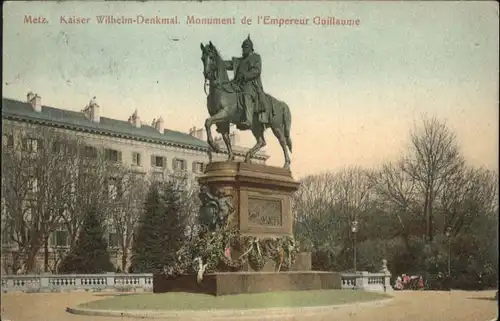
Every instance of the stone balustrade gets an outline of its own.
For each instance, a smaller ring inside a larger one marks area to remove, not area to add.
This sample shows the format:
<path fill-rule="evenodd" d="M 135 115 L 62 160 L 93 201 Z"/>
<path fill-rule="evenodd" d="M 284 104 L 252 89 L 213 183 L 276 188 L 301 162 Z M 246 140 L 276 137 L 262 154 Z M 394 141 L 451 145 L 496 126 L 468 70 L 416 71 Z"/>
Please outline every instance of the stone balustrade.
<path fill-rule="evenodd" d="M 148 273 L 140 274 L 106 273 L 107 274 L 64 274 L 54 275 L 50 274 L 32 275 L 3 275 L 1 278 L 1 287 L 3 292 L 54 292 L 83 290 L 90 291 L 152 291 L 153 287 L 153 275 Z M 351 289 L 383 292 L 392 290 L 390 283 L 390 272 L 371 273 L 363 271 L 354 273 L 341 273 L 342 289 Z"/>
<path fill-rule="evenodd" d="M 9 292 L 18 291 L 27 292 L 53 292 L 83 290 L 102 291 L 106 290 L 119 291 L 138 291 L 152 291 L 153 285 L 153 278 L 152 274 L 129 274 L 107 273 L 105 274 L 64 274 L 54 275 L 50 274 L 32 275 L 6 275 L 2 276 L 1 282 L 2 292 Z"/>
<path fill-rule="evenodd" d="M 393 290 L 390 281 L 391 274 L 387 271 L 385 272 L 371 273 L 364 271 L 357 271 L 359 272 L 342 273 L 342 289 L 356 289 L 368 291 L 385 292 Z"/>

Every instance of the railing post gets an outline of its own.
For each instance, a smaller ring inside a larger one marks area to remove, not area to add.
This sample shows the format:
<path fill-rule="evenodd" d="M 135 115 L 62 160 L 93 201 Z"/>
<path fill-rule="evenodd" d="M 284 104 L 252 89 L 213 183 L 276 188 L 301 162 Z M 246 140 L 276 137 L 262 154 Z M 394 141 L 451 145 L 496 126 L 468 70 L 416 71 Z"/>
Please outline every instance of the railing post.
<path fill-rule="evenodd" d="M 353 288 L 363 290 L 367 287 L 369 274 L 367 271 L 358 271 L 354 274 L 356 275 L 355 287 Z"/>
<path fill-rule="evenodd" d="M 43 292 L 44 290 L 48 290 L 49 286 L 49 275 L 47 274 L 42 274 L 40 277 L 40 291 Z"/>
<path fill-rule="evenodd" d="M 113 272 L 107 272 L 106 275 L 106 288 L 108 288 L 113 289 L 115 286 L 115 273 Z"/>
<path fill-rule="evenodd" d="M 140 274 L 139 277 L 139 285 L 145 289 L 146 281 L 146 274 Z"/>
<path fill-rule="evenodd" d="M 384 292 L 390 291 L 394 290 L 393 289 L 391 285 L 391 273 L 389 271 L 385 271 L 384 274 Z"/>
<path fill-rule="evenodd" d="M 387 266 L 387 261 L 388 260 L 384 259 L 382 261 L 382 271 L 384 274 L 384 282 L 383 284 L 384 292 L 390 291 L 394 290 L 393 289 L 390 282 L 391 280 L 391 274 Z"/>
<path fill-rule="evenodd" d="M 11 289 L 11 291 L 14 287 L 14 278 L 10 277 L 8 277 L 6 281 L 7 281 L 6 284 L 7 289 Z"/>

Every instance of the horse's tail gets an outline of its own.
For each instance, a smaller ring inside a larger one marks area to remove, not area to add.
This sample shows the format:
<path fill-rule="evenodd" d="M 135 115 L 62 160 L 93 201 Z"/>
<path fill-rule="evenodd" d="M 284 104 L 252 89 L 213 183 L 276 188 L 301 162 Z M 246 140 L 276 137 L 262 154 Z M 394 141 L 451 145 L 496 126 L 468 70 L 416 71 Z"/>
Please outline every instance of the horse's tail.
<path fill-rule="evenodd" d="M 292 152 L 292 141 L 290 136 L 291 122 L 292 121 L 291 116 L 290 110 L 287 104 L 283 102 L 283 114 L 284 134 L 286 142 L 286 143 L 290 152 Z"/>

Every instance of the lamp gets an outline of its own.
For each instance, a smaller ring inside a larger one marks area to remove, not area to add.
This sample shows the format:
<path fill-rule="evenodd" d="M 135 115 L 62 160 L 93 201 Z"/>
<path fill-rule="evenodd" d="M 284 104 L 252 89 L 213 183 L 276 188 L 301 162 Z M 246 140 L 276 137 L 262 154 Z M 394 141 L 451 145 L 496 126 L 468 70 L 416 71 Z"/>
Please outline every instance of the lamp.
<path fill-rule="evenodd" d="M 451 241 L 452 231 L 451 227 L 447 227 L 445 231 L 445 234 L 448 240 L 448 276 L 451 276 Z"/>
<path fill-rule="evenodd" d="M 356 240 L 356 235 L 358 231 L 358 222 L 355 218 L 351 223 L 351 231 L 353 235 L 353 263 L 354 271 L 356 274 L 357 268 L 357 263 L 356 252 L 357 252 L 356 245 L 357 247 Z"/>

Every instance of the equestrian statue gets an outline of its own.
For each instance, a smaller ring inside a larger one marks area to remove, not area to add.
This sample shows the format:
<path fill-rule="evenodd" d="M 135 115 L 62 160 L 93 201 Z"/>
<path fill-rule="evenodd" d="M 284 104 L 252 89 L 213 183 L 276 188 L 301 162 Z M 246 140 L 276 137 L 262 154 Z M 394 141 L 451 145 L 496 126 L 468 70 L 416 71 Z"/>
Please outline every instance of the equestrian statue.
<path fill-rule="evenodd" d="M 291 114 L 287 104 L 264 92 L 261 77 L 262 61 L 260 55 L 255 52 L 252 41 L 249 36 L 242 42 L 242 57 L 235 57 L 228 61 L 223 60 L 215 46 L 210 41 L 208 45 L 201 44 L 203 68 L 203 72 L 205 80 L 205 93 L 207 94 L 207 106 L 210 116 L 205 122 L 205 127 L 207 134 L 207 141 L 212 150 L 216 152 L 221 151 L 218 145 L 214 143 L 211 131 L 212 125 L 216 125 L 217 131 L 221 134 L 227 149 L 229 162 L 234 160 L 230 137 L 230 124 L 235 124 L 239 130 L 251 130 L 256 140 L 256 144 L 245 154 L 245 162 L 249 163 L 251 158 L 266 144 L 264 132 L 267 128 L 271 128 L 273 133 L 279 142 L 284 154 L 285 162 L 283 167 L 289 169 L 291 161 L 289 154 L 292 150 L 292 143 L 290 135 Z M 229 80 L 227 70 L 235 71 L 233 80 Z M 206 91 L 207 84 L 210 92 Z"/>

